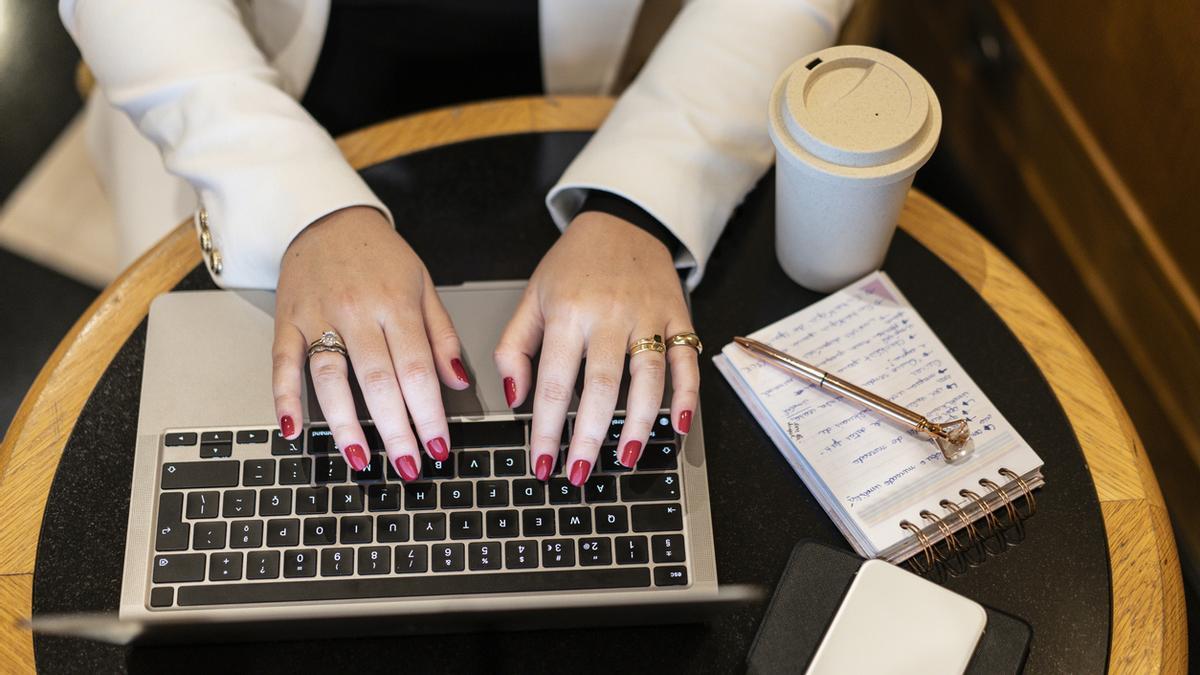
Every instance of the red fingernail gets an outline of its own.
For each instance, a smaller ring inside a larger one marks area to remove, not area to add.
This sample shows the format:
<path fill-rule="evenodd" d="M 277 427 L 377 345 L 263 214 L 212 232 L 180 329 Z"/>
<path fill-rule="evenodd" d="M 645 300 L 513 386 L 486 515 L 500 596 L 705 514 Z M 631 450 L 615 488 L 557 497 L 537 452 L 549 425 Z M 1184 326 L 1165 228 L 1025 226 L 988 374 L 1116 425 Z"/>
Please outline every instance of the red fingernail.
<path fill-rule="evenodd" d="M 682 433 L 689 433 L 692 416 L 692 411 L 687 410 L 680 413 L 678 424 L 679 431 Z"/>
<path fill-rule="evenodd" d="M 356 471 L 362 471 L 369 465 L 370 461 L 366 452 L 362 446 L 357 444 L 352 444 L 345 449 L 345 455 L 350 466 Z"/>
<path fill-rule="evenodd" d="M 465 368 L 460 359 L 456 358 L 451 360 L 451 366 L 458 380 L 466 384 L 470 384 Z"/>
<path fill-rule="evenodd" d="M 576 461 L 572 466 L 569 479 L 572 484 L 577 487 L 582 486 L 587 480 L 590 474 L 591 464 L 589 461 L 580 459 Z"/>
<path fill-rule="evenodd" d="M 542 455 L 536 460 L 535 470 L 535 474 L 538 480 L 547 481 L 553 468 L 554 460 L 551 455 Z"/>
<path fill-rule="evenodd" d="M 443 461 L 447 459 L 449 455 L 449 451 L 445 439 L 441 437 L 437 437 L 427 442 L 427 448 L 431 457 L 438 461 Z"/>
<path fill-rule="evenodd" d="M 633 440 L 626 444 L 620 456 L 620 463 L 624 466 L 630 468 L 634 468 L 641 453 L 642 445 L 640 441 Z"/>
<path fill-rule="evenodd" d="M 281 435 L 286 438 L 291 437 L 295 432 L 295 426 L 293 418 L 289 415 L 285 415 L 280 418 Z"/>
<path fill-rule="evenodd" d="M 516 387 L 515 380 L 511 377 L 505 377 L 503 380 L 504 391 L 506 400 L 508 407 L 512 408 L 516 398 Z"/>
<path fill-rule="evenodd" d="M 405 482 L 416 481 L 419 477 L 419 471 L 415 461 L 411 456 L 405 455 L 395 459 L 394 466 L 399 474 Z"/>

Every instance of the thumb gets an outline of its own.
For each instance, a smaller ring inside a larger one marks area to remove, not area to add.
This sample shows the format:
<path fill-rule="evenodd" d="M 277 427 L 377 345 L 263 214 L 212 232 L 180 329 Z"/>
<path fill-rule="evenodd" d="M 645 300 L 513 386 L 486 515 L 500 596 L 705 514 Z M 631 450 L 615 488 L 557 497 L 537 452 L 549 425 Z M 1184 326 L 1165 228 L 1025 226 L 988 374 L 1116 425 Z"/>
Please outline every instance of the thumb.
<path fill-rule="evenodd" d="M 536 354 L 541 343 L 544 327 L 544 320 L 535 294 L 527 291 L 524 295 L 512 318 L 506 327 L 494 352 L 494 361 L 503 383 L 505 398 L 510 408 L 515 408 L 523 402 L 532 388 L 532 358 Z"/>

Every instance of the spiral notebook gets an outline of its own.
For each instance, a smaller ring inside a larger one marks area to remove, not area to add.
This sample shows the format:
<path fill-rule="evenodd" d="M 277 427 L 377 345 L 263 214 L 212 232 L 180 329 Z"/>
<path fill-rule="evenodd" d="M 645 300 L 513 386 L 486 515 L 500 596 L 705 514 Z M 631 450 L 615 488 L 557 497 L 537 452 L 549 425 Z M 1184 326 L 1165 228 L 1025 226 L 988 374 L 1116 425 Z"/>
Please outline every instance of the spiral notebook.
<path fill-rule="evenodd" d="M 1042 461 L 979 388 L 884 272 L 876 272 L 800 311 L 748 335 L 941 423 L 962 416 L 969 420 L 974 448 L 969 456 L 952 464 L 945 462 L 938 448 L 924 437 L 900 427 L 853 403 L 758 360 L 731 342 L 713 359 L 716 365 L 792 467 L 861 557 L 901 562 L 922 551 L 932 560 L 931 551 L 944 539 L 951 550 L 1016 522 L 1032 508 L 1032 491 L 1043 484 Z"/>

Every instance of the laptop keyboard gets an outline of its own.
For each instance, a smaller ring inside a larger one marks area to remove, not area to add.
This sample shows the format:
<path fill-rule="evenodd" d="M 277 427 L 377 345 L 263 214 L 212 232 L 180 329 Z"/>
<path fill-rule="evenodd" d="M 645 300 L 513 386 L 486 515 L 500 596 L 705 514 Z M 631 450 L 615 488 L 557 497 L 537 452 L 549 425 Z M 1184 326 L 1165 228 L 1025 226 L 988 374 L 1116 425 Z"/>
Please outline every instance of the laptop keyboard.
<path fill-rule="evenodd" d="M 528 422 L 517 420 L 450 423 L 451 456 L 440 463 L 423 454 L 422 479 L 404 485 L 381 451 L 374 451 L 367 469 L 353 472 L 338 453 L 328 428 L 312 427 L 293 442 L 265 429 L 171 431 L 164 434 L 149 603 L 155 609 L 261 603 L 492 593 L 687 587 L 689 575 L 678 440 L 665 414 L 659 418 L 635 471 L 618 464 L 616 445 L 624 419 L 615 417 L 593 474 L 581 489 L 571 485 L 562 472 L 567 430 L 554 473 L 546 484 L 534 478 L 528 464 Z M 364 423 L 369 448 L 382 448 L 373 426 Z"/>

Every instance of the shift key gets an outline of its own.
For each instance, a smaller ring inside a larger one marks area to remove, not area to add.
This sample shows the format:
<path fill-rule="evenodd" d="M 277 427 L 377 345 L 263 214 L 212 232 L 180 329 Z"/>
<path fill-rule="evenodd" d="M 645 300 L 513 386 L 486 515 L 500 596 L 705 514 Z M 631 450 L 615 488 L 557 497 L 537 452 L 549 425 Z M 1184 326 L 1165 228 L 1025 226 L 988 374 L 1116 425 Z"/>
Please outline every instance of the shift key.
<path fill-rule="evenodd" d="M 629 502 L 658 501 L 676 500 L 680 499 L 679 480 L 678 475 L 674 473 L 633 473 L 619 476 L 621 501 Z"/>
<path fill-rule="evenodd" d="M 173 583 L 203 581 L 206 570 L 206 555 L 201 553 L 193 554 L 159 555 L 154 557 L 153 566 L 153 583 Z"/>
<path fill-rule="evenodd" d="M 162 473 L 162 489 L 185 489 L 207 487 L 233 487 L 238 485 L 240 469 L 240 464 L 237 460 L 225 461 L 177 462 L 163 464 Z"/>

